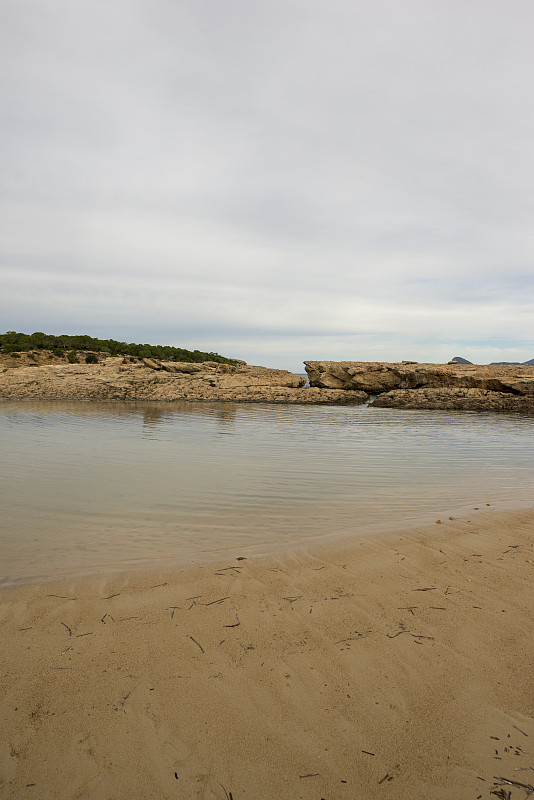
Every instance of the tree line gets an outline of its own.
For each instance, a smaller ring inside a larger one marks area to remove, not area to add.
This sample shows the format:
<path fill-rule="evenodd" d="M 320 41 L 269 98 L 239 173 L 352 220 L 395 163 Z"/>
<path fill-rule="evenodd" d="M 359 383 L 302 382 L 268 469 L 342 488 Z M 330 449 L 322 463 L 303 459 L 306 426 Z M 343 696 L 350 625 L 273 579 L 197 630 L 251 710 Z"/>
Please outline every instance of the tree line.
<path fill-rule="evenodd" d="M 69 335 L 63 334 L 58 336 L 41 332 L 36 332 L 29 334 L 9 331 L 4 334 L 0 334 L 0 351 L 9 354 L 39 350 L 48 350 L 59 356 L 65 356 L 69 353 L 80 351 L 86 351 L 108 355 L 117 356 L 121 355 L 140 358 L 149 357 L 167 361 L 190 362 L 216 361 L 222 363 L 236 364 L 236 361 L 213 352 L 194 351 L 165 345 L 159 345 L 128 343 L 118 341 L 111 339 L 99 339 L 86 335 Z"/>

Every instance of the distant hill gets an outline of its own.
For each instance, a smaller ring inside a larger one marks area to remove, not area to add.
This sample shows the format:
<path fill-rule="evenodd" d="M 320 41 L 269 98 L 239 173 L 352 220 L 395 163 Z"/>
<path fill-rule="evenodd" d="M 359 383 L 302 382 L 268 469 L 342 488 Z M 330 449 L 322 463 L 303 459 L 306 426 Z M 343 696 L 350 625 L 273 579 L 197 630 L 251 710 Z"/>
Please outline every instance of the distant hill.
<path fill-rule="evenodd" d="M 162 360 L 182 362 L 198 362 L 211 361 L 233 364 L 237 361 L 212 352 L 194 351 L 163 345 L 140 344 L 120 342 L 112 339 L 102 340 L 85 335 L 55 335 L 36 332 L 28 334 L 9 331 L 4 334 L 0 334 L 0 351 L 6 354 L 24 352 L 35 350 L 49 350 L 58 356 L 66 356 L 79 350 L 100 353 L 104 355 L 125 355 L 141 358 L 156 358 Z"/>
<path fill-rule="evenodd" d="M 533 359 L 523 362 L 510 362 L 506 361 L 498 362 L 491 362 L 492 365 L 534 365 L 534 359 Z"/>
<path fill-rule="evenodd" d="M 510 362 L 506 361 L 496 362 L 491 362 L 491 365 L 534 365 L 534 358 L 524 362 Z M 461 357 L 456 356 L 450 360 L 460 364 L 465 364 L 470 365 L 473 363 Z"/>

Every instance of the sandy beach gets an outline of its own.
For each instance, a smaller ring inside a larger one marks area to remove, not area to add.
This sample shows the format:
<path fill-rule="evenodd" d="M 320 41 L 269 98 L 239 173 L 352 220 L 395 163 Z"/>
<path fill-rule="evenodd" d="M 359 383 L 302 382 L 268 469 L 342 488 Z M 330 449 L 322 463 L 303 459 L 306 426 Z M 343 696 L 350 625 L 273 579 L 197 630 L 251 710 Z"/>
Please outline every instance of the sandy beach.
<path fill-rule="evenodd" d="M 240 550 L 197 565 L 157 571 L 121 572 L 35 583 L 2 590 L 1 599 L 1 677 L 0 794 L 4 798 L 113 800 L 159 798 L 218 800 L 400 798 L 466 799 L 527 796 L 517 784 L 534 785 L 534 693 L 532 689 L 533 642 L 534 510 L 497 512 L 478 507 L 468 517 L 372 537 L 332 538 L 265 555 Z"/>

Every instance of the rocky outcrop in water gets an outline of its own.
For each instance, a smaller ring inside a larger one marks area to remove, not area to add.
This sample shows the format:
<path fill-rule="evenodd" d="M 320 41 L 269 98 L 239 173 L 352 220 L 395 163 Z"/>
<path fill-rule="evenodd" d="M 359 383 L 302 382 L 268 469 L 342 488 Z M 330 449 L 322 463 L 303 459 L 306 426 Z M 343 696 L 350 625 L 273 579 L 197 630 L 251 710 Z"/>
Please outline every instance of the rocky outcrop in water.
<path fill-rule="evenodd" d="M 3 355 L 0 361 L 0 399 L 117 400 L 188 400 L 323 404 L 350 404 L 366 402 L 367 395 L 359 391 L 325 390 L 303 388 L 307 380 L 288 371 L 245 365 L 231 365 L 214 362 L 192 363 L 169 362 L 147 359 L 134 363 L 117 358 L 108 358 L 97 364 L 82 364 L 52 363 L 40 355 L 35 361 L 27 357 L 15 359 Z"/>
<path fill-rule="evenodd" d="M 534 367 L 523 365 L 424 364 L 411 361 L 404 361 L 400 363 L 374 362 L 358 362 L 306 361 L 305 366 L 312 387 L 332 390 L 363 391 L 370 395 L 376 395 L 370 405 L 379 407 L 425 409 L 454 409 L 534 412 Z"/>

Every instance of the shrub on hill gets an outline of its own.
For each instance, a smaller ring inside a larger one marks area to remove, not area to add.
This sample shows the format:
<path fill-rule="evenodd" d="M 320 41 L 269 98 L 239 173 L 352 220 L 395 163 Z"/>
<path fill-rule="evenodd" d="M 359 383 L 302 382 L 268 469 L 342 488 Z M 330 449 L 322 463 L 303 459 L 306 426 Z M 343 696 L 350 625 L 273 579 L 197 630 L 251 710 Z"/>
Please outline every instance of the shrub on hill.
<path fill-rule="evenodd" d="M 162 360 L 184 362 L 195 362 L 212 361 L 231 364 L 236 364 L 235 360 L 221 356 L 217 353 L 196 350 L 192 351 L 165 345 L 156 345 L 119 342 L 113 339 L 101 340 L 85 335 L 54 335 L 37 332 L 30 334 L 19 333 L 14 331 L 9 331 L 4 334 L 0 334 L 0 351 L 5 353 L 24 352 L 32 350 L 51 350 L 57 356 L 66 356 L 68 352 L 89 351 L 115 356 L 121 355 L 139 358 L 150 357 Z"/>

